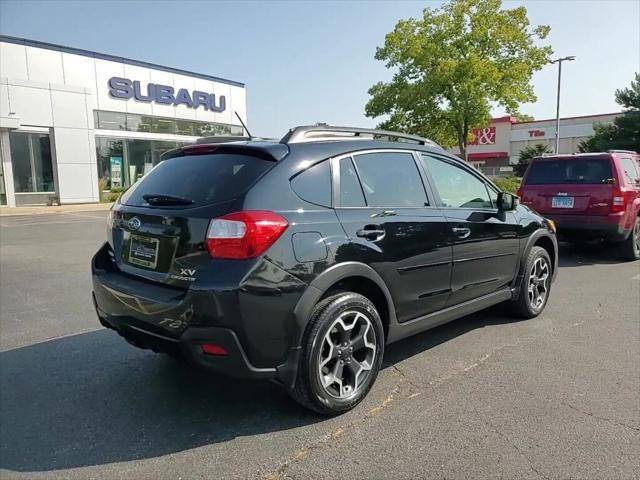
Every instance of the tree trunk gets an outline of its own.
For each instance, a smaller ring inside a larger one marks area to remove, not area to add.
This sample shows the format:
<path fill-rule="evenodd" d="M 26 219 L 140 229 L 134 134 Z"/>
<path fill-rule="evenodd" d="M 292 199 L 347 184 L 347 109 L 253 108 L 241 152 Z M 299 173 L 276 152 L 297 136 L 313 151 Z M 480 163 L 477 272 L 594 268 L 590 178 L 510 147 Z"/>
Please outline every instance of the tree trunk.
<path fill-rule="evenodd" d="M 464 126 L 457 126 L 458 145 L 461 157 L 466 163 L 467 159 L 467 133 L 464 132 Z"/>

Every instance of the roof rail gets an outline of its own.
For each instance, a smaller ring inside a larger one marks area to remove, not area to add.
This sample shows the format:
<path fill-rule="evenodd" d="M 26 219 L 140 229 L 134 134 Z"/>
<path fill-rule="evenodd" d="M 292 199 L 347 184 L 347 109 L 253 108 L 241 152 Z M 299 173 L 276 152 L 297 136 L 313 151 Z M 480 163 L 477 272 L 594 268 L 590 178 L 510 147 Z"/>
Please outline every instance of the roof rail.
<path fill-rule="evenodd" d="M 608 152 L 606 153 L 618 153 L 635 154 L 639 154 L 636 152 L 631 150 L 615 149 L 610 149 L 606 151 Z"/>
<path fill-rule="evenodd" d="M 305 143 L 319 141 L 375 140 L 386 137 L 421 145 L 440 147 L 439 145 L 428 139 L 414 135 L 383 130 L 347 127 L 332 126 L 320 124 L 312 126 L 298 126 L 293 128 L 279 141 L 284 144 Z"/>

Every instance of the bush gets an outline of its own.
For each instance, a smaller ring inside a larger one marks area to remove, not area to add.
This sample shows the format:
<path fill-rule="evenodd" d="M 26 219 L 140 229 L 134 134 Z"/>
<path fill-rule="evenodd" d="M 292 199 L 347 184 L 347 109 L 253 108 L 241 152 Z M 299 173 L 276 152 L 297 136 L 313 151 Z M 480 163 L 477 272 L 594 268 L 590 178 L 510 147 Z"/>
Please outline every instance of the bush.
<path fill-rule="evenodd" d="M 494 183 L 503 191 L 513 193 L 515 194 L 521 183 L 521 178 L 517 177 L 499 177 L 493 179 Z"/>
<path fill-rule="evenodd" d="M 98 182 L 98 186 L 99 196 L 100 201 L 103 202 L 107 201 L 106 197 L 108 194 L 107 190 L 108 186 L 108 179 L 105 177 L 101 177 Z"/>
<path fill-rule="evenodd" d="M 119 197 L 124 190 L 123 188 L 118 187 L 114 187 L 107 193 L 106 197 L 106 201 L 109 202 L 115 202 Z"/>

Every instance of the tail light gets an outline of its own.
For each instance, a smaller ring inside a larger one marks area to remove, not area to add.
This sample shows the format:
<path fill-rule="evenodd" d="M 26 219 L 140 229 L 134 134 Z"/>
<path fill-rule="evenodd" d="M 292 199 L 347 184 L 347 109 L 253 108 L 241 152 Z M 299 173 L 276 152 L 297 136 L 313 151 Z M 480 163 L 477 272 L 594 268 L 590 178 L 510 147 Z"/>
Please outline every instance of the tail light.
<path fill-rule="evenodd" d="M 622 212 L 626 210 L 626 202 L 627 198 L 626 196 L 626 192 L 624 188 L 617 186 L 619 187 L 614 187 L 612 196 L 612 200 L 610 208 L 610 213 L 617 213 Z"/>
<path fill-rule="evenodd" d="M 207 248 L 212 257 L 227 259 L 245 259 L 257 257 L 266 251 L 282 234 L 288 226 L 288 222 L 280 216 L 272 212 L 266 211 L 243 211 L 229 214 L 211 221 L 208 229 L 206 241 Z"/>
<path fill-rule="evenodd" d="M 207 355 L 216 356 L 227 356 L 228 354 L 227 350 L 223 347 L 219 345 L 215 344 L 201 344 L 202 353 Z"/>

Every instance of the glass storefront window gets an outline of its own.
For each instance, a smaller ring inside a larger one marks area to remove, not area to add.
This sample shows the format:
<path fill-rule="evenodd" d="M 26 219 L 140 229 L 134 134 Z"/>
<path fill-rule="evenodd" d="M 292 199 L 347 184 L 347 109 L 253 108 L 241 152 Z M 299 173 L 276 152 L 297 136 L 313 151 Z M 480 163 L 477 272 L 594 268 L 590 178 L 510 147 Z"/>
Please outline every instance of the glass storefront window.
<path fill-rule="evenodd" d="M 103 137 L 96 137 L 98 176 L 103 187 L 109 190 L 120 187 L 126 188 L 134 183 L 159 162 L 160 154 L 190 141 L 180 142 L 139 139 L 126 139 Z M 244 131 L 241 126 L 167 118 L 144 115 L 102 111 L 94 111 L 96 129 L 113 130 L 121 130 L 186 136 L 229 135 L 242 136 Z"/>
<path fill-rule="evenodd" d="M 98 137 L 96 138 L 98 173 L 98 178 L 106 184 L 106 188 L 110 189 L 114 187 L 121 187 L 124 185 L 123 168 L 123 162 L 124 154 L 122 140 Z M 112 183 L 112 173 L 115 178 Z"/>
<path fill-rule="evenodd" d="M 204 122 L 184 120 L 142 115 L 102 111 L 94 111 L 95 123 L 96 129 L 118 130 L 185 135 L 192 136 L 221 135 L 230 135 L 243 136 L 243 129 L 241 126 Z"/>
<path fill-rule="evenodd" d="M 4 175 L 4 168 L 3 163 L 1 157 L 0 160 L 0 205 L 7 205 L 6 191 Z"/>
<path fill-rule="evenodd" d="M 127 130 L 126 123 L 126 114 L 124 113 L 101 111 L 95 111 L 94 114 L 95 123 L 95 127 L 100 129 L 115 130 Z"/>
<path fill-rule="evenodd" d="M 214 136 L 216 135 L 221 136 L 232 135 L 230 126 L 226 125 L 206 124 L 202 124 L 200 125 L 196 125 L 196 136 Z"/>
<path fill-rule="evenodd" d="M 176 120 L 176 134 L 181 135 L 185 135 L 194 136 L 196 135 L 194 122 L 188 121 Z"/>
<path fill-rule="evenodd" d="M 55 192 L 49 134 L 10 132 L 9 138 L 15 193 Z"/>
<path fill-rule="evenodd" d="M 154 165 L 158 163 L 161 154 L 183 144 L 179 142 L 130 139 L 122 139 L 99 137 L 96 139 L 98 163 L 98 175 L 100 179 L 105 179 L 106 188 L 110 189 L 120 187 L 127 188 L 151 170 Z"/>

